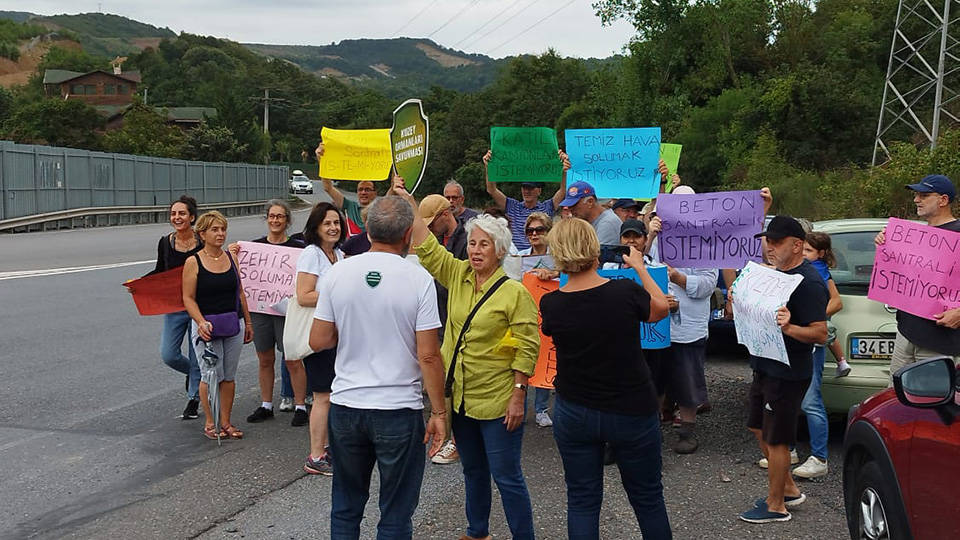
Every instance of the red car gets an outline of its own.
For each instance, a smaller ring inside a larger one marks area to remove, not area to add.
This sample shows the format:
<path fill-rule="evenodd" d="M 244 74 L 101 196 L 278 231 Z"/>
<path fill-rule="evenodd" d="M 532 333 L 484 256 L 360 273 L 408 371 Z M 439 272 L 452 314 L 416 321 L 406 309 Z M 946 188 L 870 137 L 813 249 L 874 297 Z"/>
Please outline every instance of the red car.
<path fill-rule="evenodd" d="M 957 368 L 948 356 L 911 364 L 894 375 L 894 388 L 882 391 L 851 408 L 844 443 L 843 489 L 848 528 L 852 539 L 960 539 L 960 397 L 957 393 L 958 387 Z"/>

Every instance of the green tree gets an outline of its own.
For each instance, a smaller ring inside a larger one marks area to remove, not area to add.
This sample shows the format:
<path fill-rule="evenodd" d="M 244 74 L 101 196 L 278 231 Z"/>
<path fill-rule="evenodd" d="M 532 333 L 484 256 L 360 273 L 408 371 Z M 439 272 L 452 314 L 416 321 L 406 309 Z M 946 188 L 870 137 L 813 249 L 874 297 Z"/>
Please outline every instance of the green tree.
<path fill-rule="evenodd" d="M 200 161 L 220 161 L 231 162 L 240 161 L 247 151 L 246 146 L 239 143 L 231 130 L 224 126 L 212 126 L 203 120 L 200 125 L 186 132 L 182 154 L 185 159 Z"/>
<path fill-rule="evenodd" d="M 100 132 L 104 126 L 104 119 L 92 107 L 78 100 L 45 99 L 23 105 L 16 110 L 3 124 L 4 137 L 16 142 L 88 149 L 99 149 Z"/>
<path fill-rule="evenodd" d="M 141 102 L 137 102 L 125 112 L 121 129 L 108 132 L 103 138 L 103 144 L 106 149 L 113 152 L 173 158 L 181 158 L 185 139 L 183 132 L 179 129 L 166 123 L 166 118 L 150 107 Z"/>

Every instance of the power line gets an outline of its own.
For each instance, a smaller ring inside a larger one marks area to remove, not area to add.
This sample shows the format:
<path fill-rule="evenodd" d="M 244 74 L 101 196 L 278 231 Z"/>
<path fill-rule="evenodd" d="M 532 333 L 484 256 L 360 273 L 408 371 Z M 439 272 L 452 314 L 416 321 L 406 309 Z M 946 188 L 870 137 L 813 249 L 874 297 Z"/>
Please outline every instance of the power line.
<path fill-rule="evenodd" d="M 396 31 L 392 35 L 391 37 L 395 37 L 402 31 L 407 28 L 410 24 L 416 20 L 424 13 L 430 8 L 434 6 L 439 0 L 433 0 L 422 9 L 418 12 Z"/>
<path fill-rule="evenodd" d="M 473 0 L 435 30 L 426 36 L 427 38 L 431 37 L 451 23 L 454 20 L 471 8 L 479 2 L 479 0 Z"/>
<path fill-rule="evenodd" d="M 462 43 L 468 40 L 477 33 L 485 28 L 495 20 L 504 14 L 522 1 L 523 0 L 515 0 L 505 9 L 498 12 L 495 16 L 491 18 L 478 28 L 463 38 L 459 41 L 450 46 L 452 48 L 456 47 L 461 43 Z"/>
<path fill-rule="evenodd" d="M 522 31 L 494 48 L 486 51 L 487 55 L 511 42 L 545 21 L 565 8 L 573 3 L 576 0 L 570 0 L 559 8 L 539 20 Z"/>
<path fill-rule="evenodd" d="M 474 46 L 489 35 L 498 30 L 531 7 L 540 2 L 540 0 L 534 0 L 528 4 L 505 20 L 493 28 L 483 34 L 468 44 L 463 46 L 466 47 Z"/>

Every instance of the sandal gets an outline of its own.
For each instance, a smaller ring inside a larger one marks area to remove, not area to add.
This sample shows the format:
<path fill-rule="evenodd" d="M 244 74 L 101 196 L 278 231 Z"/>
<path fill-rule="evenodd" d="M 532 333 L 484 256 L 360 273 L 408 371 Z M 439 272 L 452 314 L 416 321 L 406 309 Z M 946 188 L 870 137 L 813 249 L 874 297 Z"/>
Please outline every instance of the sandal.
<path fill-rule="evenodd" d="M 234 426 L 228 424 L 222 427 L 223 432 L 232 439 L 242 439 L 244 434 L 243 432 Z"/>
<path fill-rule="evenodd" d="M 204 435 L 209 439 L 214 440 L 221 438 L 227 437 L 228 435 L 222 428 L 219 433 L 219 438 L 216 430 L 216 426 L 204 426 L 203 431 Z"/>

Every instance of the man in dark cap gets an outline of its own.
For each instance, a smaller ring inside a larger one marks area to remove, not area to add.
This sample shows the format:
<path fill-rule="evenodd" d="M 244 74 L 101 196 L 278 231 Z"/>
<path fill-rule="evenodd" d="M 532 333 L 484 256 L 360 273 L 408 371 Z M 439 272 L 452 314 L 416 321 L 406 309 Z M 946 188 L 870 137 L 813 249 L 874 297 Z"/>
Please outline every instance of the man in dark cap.
<path fill-rule="evenodd" d="M 953 356 L 955 360 L 960 357 L 960 307 L 944 311 L 936 316 L 936 320 L 931 320 L 898 310 L 896 315 L 897 321 L 897 331 L 890 366 L 891 386 L 893 373 L 907 365 L 925 359 L 943 355 Z M 955 232 L 960 232 L 960 221 L 953 216 L 951 206 L 956 197 L 956 190 L 951 180 L 943 175 L 927 175 L 920 182 L 904 186 L 915 193 L 913 199 L 916 206 L 917 215 L 929 225 Z M 881 231 L 874 240 L 878 246 L 885 242 L 885 231 Z"/>
<path fill-rule="evenodd" d="M 558 151 L 558 158 L 563 164 L 562 180 L 559 188 L 552 198 L 543 201 L 539 200 L 543 186 L 543 182 L 522 182 L 521 187 L 522 201 L 508 197 L 498 188 L 496 183 L 490 181 L 487 169 L 489 162 L 492 157 L 492 152 L 488 150 L 482 158 L 487 192 L 492 198 L 496 206 L 505 212 L 511 229 L 513 243 L 519 251 L 530 247 L 524 231 L 527 216 L 534 212 L 542 212 L 550 216 L 554 215 L 564 197 L 566 186 L 566 177 L 570 164 L 568 157 L 563 151 Z"/>
<path fill-rule="evenodd" d="M 789 364 L 755 356 L 750 357 L 753 379 L 749 392 L 748 428 L 753 432 L 768 463 L 768 494 L 766 498 L 757 500 L 754 507 L 740 514 L 740 519 L 753 523 L 765 523 L 791 520 L 791 515 L 786 508 L 797 506 L 806 499 L 794 482 L 789 470 L 790 462 L 790 446 L 795 444 L 798 418 L 801 411 L 801 403 L 812 376 L 812 348 L 814 343 L 822 343 L 827 339 L 826 310 L 829 294 L 817 271 L 803 256 L 803 246 L 806 233 L 798 221 L 788 216 L 776 216 L 770 222 L 765 232 L 759 233 L 756 237 L 765 237 L 765 251 L 768 261 L 783 273 L 801 275 L 803 279 L 791 295 L 786 305 L 777 310 L 776 320 L 782 331 Z M 733 295 L 733 308 L 736 313 L 738 298 Z"/>
<path fill-rule="evenodd" d="M 638 219 L 639 211 L 641 205 L 642 204 L 632 199 L 627 198 L 623 199 L 618 199 L 612 204 L 611 209 L 620 219 L 621 221 L 634 220 Z"/>

